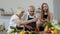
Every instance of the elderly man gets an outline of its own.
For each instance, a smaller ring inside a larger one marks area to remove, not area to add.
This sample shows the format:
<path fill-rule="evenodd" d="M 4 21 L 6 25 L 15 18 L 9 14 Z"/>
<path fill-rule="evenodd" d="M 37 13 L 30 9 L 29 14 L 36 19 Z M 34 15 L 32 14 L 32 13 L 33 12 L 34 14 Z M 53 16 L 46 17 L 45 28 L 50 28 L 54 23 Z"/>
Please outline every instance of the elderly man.
<path fill-rule="evenodd" d="M 32 29 L 36 28 L 36 23 L 38 20 L 38 19 L 35 13 L 35 7 L 33 6 L 29 6 L 28 13 L 24 13 L 26 14 L 21 18 L 24 20 L 29 20 L 27 21 L 31 23 L 29 23 L 24 25 L 25 26 L 25 30 L 29 30 L 30 31 Z M 31 21 L 30 22 L 30 20 L 31 20 Z"/>

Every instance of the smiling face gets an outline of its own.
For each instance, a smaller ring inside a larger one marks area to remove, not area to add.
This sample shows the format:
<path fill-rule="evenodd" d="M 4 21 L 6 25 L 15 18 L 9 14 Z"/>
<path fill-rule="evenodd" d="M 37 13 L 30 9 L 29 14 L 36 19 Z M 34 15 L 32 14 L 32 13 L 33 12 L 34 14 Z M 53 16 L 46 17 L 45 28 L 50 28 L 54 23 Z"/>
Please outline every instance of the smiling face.
<path fill-rule="evenodd" d="M 41 7 L 41 17 L 42 19 L 44 14 L 50 15 L 49 14 L 49 8 L 47 3 L 43 3 Z"/>
<path fill-rule="evenodd" d="M 20 17 L 22 17 L 24 14 L 24 8 L 20 7 L 18 7 L 16 11 L 16 14 Z"/>
<path fill-rule="evenodd" d="M 24 15 L 24 11 L 23 10 L 20 14 L 22 17 Z"/>
<path fill-rule="evenodd" d="M 48 9 L 48 5 L 46 3 L 42 5 L 42 9 L 45 13 Z"/>
<path fill-rule="evenodd" d="M 35 8 L 34 7 L 30 7 L 29 11 L 28 9 L 30 15 L 33 16 L 35 11 Z"/>
<path fill-rule="evenodd" d="M 47 11 L 48 8 L 47 5 L 44 4 L 43 6 L 43 10 L 46 11 Z"/>

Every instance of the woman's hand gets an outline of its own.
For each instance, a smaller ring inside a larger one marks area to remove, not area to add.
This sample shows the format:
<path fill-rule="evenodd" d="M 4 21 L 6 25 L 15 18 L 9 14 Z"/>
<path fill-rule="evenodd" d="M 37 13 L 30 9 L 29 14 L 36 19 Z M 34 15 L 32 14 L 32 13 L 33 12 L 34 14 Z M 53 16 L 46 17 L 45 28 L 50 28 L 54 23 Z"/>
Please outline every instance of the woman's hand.
<path fill-rule="evenodd" d="M 45 19 L 41 19 L 41 22 L 47 22 L 49 20 Z"/>
<path fill-rule="evenodd" d="M 45 20 L 41 19 L 41 22 L 45 22 Z"/>
<path fill-rule="evenodd" d="M 47 22 L 47 19 L 43 20 L 46 22 Z"/>
<path fill-rule="evenodd" d="M 43 19 L 45 20 L 41 19 L 42 24 L 41 22 L 38 27 L 43 26 L 43 24 L 46 24 L 44 23 L 48 20 L 47 19 Z"/>

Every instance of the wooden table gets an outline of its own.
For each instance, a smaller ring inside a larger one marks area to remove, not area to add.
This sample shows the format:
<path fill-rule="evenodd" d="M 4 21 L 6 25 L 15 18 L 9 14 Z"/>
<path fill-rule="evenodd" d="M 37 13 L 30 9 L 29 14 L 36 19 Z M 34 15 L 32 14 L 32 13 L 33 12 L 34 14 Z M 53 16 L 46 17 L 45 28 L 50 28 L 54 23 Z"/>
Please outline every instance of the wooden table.
<path fill-rule="evenodd" d="M 52 33 L 46 33 L 43 31 L 39 33 L 42 34 L 54 34 Z M 57 33 L 60 34 L 60 31 Z"/>
<path fill-rule="evenodd" d="M 55 34 L 53 33 L 46 33 L 43 31 L 39 33 L 42 34 Z M 60 30 L 59 29 L 58 34 L 60 34 Z"/>

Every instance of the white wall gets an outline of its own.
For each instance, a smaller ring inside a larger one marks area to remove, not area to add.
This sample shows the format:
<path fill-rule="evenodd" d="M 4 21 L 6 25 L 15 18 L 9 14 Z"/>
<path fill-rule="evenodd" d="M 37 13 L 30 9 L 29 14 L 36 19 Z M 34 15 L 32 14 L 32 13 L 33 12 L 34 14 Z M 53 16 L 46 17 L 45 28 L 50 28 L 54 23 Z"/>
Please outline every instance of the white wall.
<path fill-rule="evenodd" d="M 55 20 L 56 18 L 59 22 L 60 20 L 60 0 L 54 0 L 53 3 L 54 8 L 54 12 Z"/>
<path fill-rule="evenodd" d="M 25 8 L 25 9 L 30 5 L 34 5 L 36 8 L 42 6 L 40 5 L 44 2 L 48 3 L 50 10 L 53 11 L 53 0 L 0 0 L 0 8 L 5 8 L 6 11 L 8 11 L 10 10 L 10 8 L 16 9 L 15 8 L 20 6 Z M 8 9 L 9 10 L 7 10 L 7 9 Z"/>

